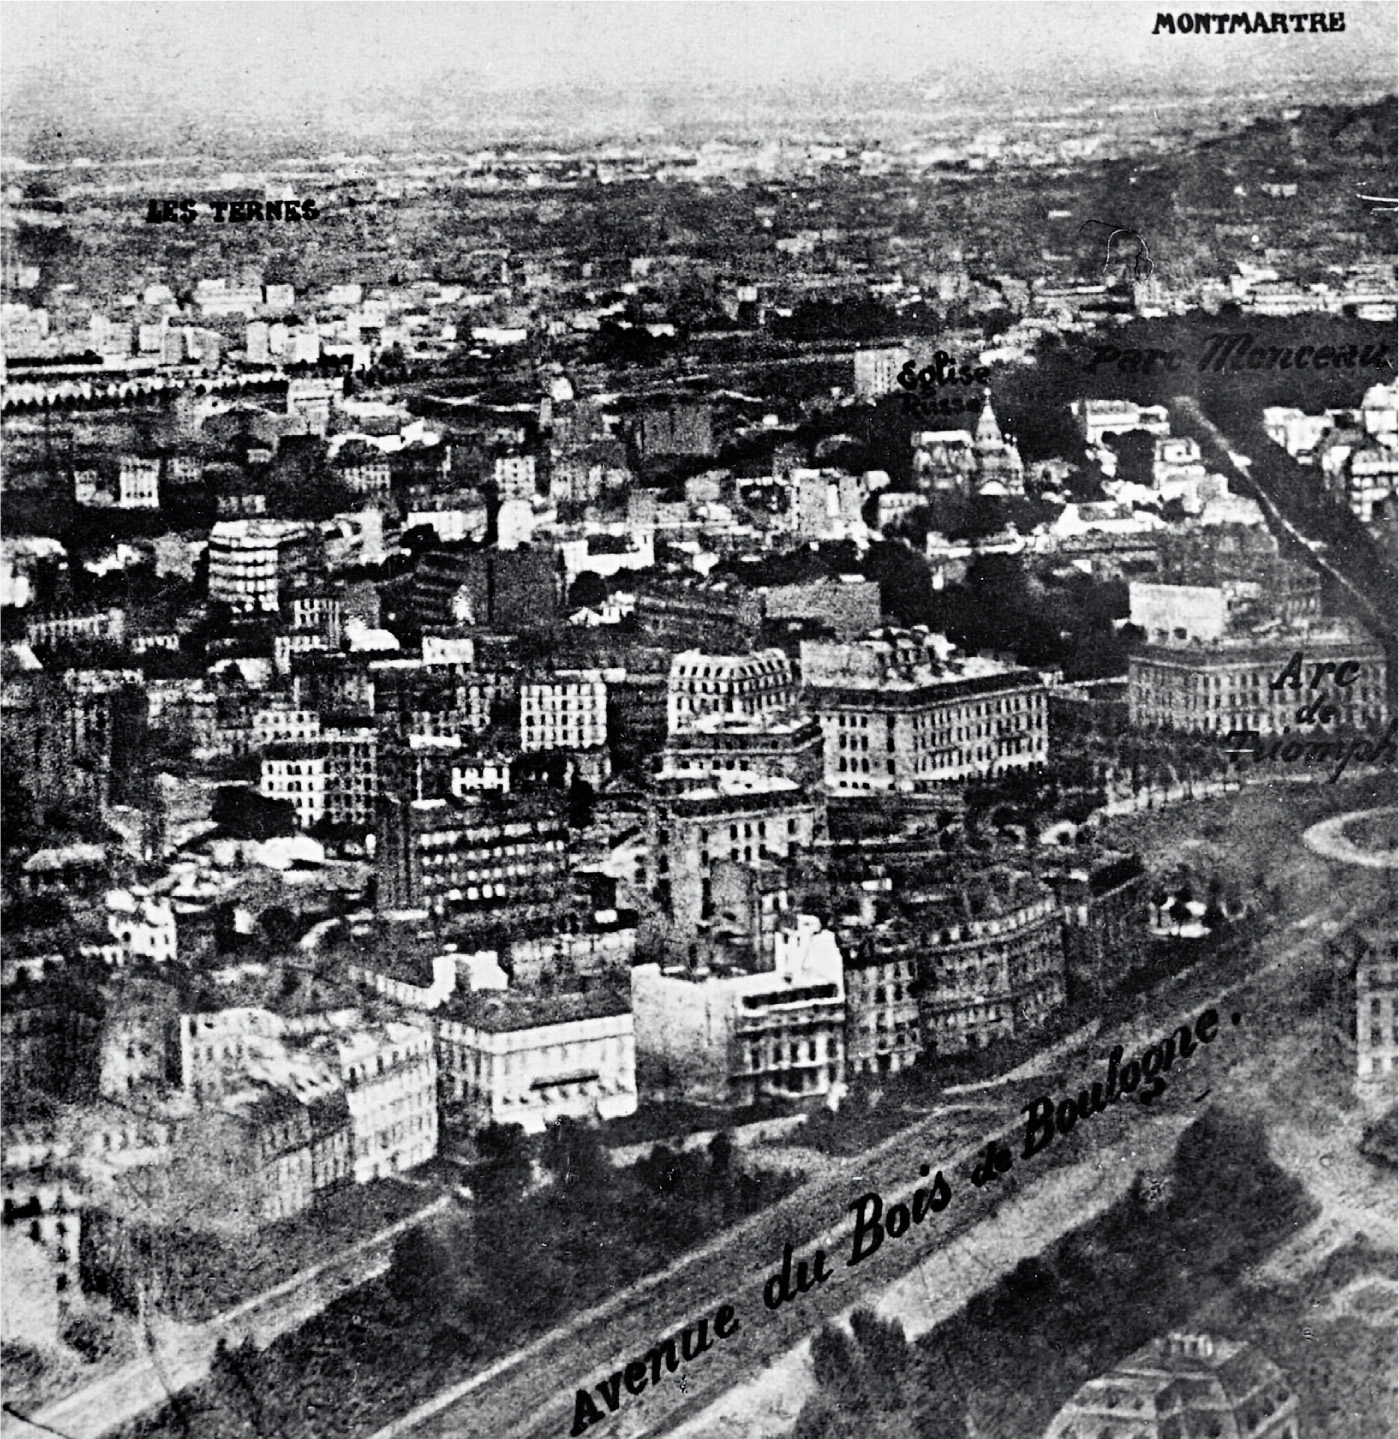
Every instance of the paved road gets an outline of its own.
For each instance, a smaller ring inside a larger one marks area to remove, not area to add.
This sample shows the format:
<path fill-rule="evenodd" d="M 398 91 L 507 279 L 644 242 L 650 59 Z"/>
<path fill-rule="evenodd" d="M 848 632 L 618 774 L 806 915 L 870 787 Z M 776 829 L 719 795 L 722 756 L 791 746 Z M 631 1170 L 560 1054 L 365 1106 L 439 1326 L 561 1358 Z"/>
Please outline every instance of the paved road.
<path fill-rule="evenodd" d="M 387 1266 L 396 1237 L 450 1204 L 444 1195 L 405 1218 L 294 1275 L 290 1279 L 198 1325 L 169 1326 L 156 1334 L 153 1347 L 145 1354 L 33 1413 L 33 1424 L 70 1439 L 99 1439 L 165 1403 L 169 1396 L 191 1387 L 207 1377 L 218 1341 L 225 1338 L 234 1347 L 248 1337 L 261 1347 L 306 1323 L 344 1293 L 381 1273 Z"/>
<path fill-rule="evenodd" d="M 660 1341 L 729 1302 L 740 1317 L 739 1332 L 636 1397 L 621 1391 L 617 1412 L 586 1429 L 590 1439 L 631 1439 L 699 1423 L 686 1432 L 699 1436 L 722 1417 L 722 1406 L 702 1419 L 724 1396 L 799 1348 L 822 1320 L 846 1312 L 866 1291 L 881 1292 L 964 1234 L 975 1233 L 963 1255 L 994 1247 L 995 1227 L 983 1228 L 994 1197 L 957 1176 L 948 1208 L 850 1269 L 853 1201 L 872 1189 L 890 1206 L 920 1184 L 919 1163 L 947 1172 L 975 1155 L 998 1127 L 1019 1154 L 1021 1106 L 1029 1096 L 1023 1084 L 1008 1089 L 1000 1126 L 987 1114 L 978 1130 L 936 1114 L 800 1192 L 655 1276 L 379 1431 L 373 1439 L 557 1439 L 570 1433 L 578 1388 L 599 1399 L 595 1387 Z M 1165 1167 L 1178 1129 L 1199 1111 L 1191 1097 L 1223 1087 L 1247 1046 L 1227 1023 L 1215 1044 L 1196 1050 L 1186 1079 L 1178 1066 L 1167 1094 L 1150 1112 L 1135 1104 L 1095 1116 L 1072 1175 L 1032 1160 L 1018 1172 L 1022 1185 L 1067 1184 L 1087 1202 L 1100 1183 L 1100 1167 L 1115 1154 L 1135 1168 Z M 1114 1042 L 1141 1046 L 1218 1000 L 1218 983 L 1207 966 L 1197 966 L 1188 983 L 1167 986 L 1151 1016 L 1096 1038 L 1091 1051 L 1059 1064 L 1075 1081 L 1100 1075 L 1104 1051 Z M 769 1313 L 763 1302 L 764 1280 L 780 1263 L 783 1240 L 801 1240 L 795 1257 L 811 1260 L 817 1247 L 826 1249 L 834 1277 L 793 1304 Z M 1081 1219 L 1072 1204 L 1043 1209 L 1033 1231 L 1035 1251 Z M 1285 945 L 1275 935 L 1272 957 L 1252 973 L 1265 978 L 1313 945 L 1312 924 Z M 946 1301 L 956 1308 L 1000 1271 L 995 1264 L 951 1282 Z M 1020 1252 L 1012 1247 L 1001 1256 L 1012 1264 Z M 1017 1201 L 1035 1202 L 1023 1189 Z M 1057 1228 L 1044 1216 L 1058 1214 Z"/>
<path fill-rule="evenodd" d="M 863 1306 L 902 1323 L 907 1339 L 914 1340 L 956 1314 L 972 1295 L 990 1286 L 1023 1259 L 1036 1256 L 1068 1228 L 1088 1223 L 1125 1193 L 1147 1154 L 1161 1148 L 1168 1154 L 1194 1113 L 1183 1107 L 1175 1113 L 1145 1113 L 1132 1119 L 1160 1133 L 1149 1137 L 1138 1131 L 1098 1150 L 1092 1161 L 1047 1172 L 1033 1187 L 979 1222 L 966 1233 L 936 1248 L 894 1284 L 862 1286 L 858 1296 L 842 1295 L 847 1307 L 832 1318 L 847 1327 L 852 1309 Z M 768 1439 L 788 1431 L 816 1385 L 808 1337 L 697 1414 L 661 1431 L 676 1439 Z M 618 1434 L 657 1433 L 657 1429 L 618 1429 Z"/>
<path fill-rule="evenodd" d="M 1025 1258 L 1036 1255 L 1067 1229 L 1087 1222 L 1125 1192 L 1136 1170 L 1165 1171 L 1180 1131 L 1196 1114 L 1195 1085 L 1263 1092 L 1290 1037 L 1281 1030 L 1262 1044 L 1210 1049 L 1208 1062 L 1200 1065 L 1201 1050 L 1191 1059 L 1191 1078 L 1162 1109 L 1128 1111 L 1126 1134 L 1097 1148 L 1078 1165 L 1045 1173 L 1035 1186 L 954 1242 L 938 1247 L 910 1273 L 890 1286 L 869 1289 L 835 1318 L 846 1323 L 851 1309 L 862 1303 L 902 1322 L 910 1340 L 955 1314 L 969 1298 Z M 1260 1266 L 1257 1278 L 1292 1283 L 1358 1234 L 1368 1234 L 1381 1248 L 1392 1244 L 1399 1209 L 1392 1184 L 1354 1151 L 1353 1141 L 1335 1133 L 1318 1135 L 1286 1121 L 1268 1126 L 1271 1155 L 1302 1182 L 1323 1211 Z M 771 1439 L 786 1433 L 815 1385 L 807 1339 L 780 1355 L 759 1372 L 683 1422 L 618 1429 L 618 1436 L 666 1435 L 675 1439 Z M 1272 984 L 1271 972 L 1315 941 L 1312 935 L 1335 930 L 1354 915 L 1323 920 L 1316 913 L 1295 927 L 1305 936 L 1232 995 L 1247 1014 L 1259 986 Z"/>
<path fill-rule="evenodd" d="M 1308 849 L 1326 858 L 1376 869 L 1399 869 L 1399 854 L 1392 850 L 1363 850 L 1348 838 L 1344 832 L 1347 825 L 1364 818 L 1394 813 L 1391 806 L 1382 806 L 1374 809 L 1350 812 L 1315 824 L 1304 833 L 1303 840 Z"/>

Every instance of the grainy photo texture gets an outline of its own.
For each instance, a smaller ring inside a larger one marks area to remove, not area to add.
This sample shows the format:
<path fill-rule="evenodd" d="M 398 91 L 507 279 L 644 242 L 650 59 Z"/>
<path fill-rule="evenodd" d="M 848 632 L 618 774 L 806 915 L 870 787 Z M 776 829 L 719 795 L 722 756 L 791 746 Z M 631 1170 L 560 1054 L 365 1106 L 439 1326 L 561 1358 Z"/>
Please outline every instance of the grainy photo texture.
<path fill-rule="evenodd" d="M 1386 3 L 1315 12 L 1107 3 L 9 3 L 1 14 L 0 562 L 2 1439 L 1399 1439 L 1396 1159 L 1396 592 L 1399 450 L 1395 11 Z"/>

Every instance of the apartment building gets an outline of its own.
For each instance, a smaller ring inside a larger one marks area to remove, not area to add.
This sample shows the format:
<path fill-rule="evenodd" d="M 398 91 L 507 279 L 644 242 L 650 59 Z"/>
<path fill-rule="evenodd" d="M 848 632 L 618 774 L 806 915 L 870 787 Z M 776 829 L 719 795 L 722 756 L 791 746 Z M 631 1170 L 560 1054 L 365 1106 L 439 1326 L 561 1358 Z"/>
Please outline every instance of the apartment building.
<path fill-rule="evenodd" d="M 558 1117 L 606 1120 L 634 1113 L 637 1106 L 634 1021 L 626 1001 L 609 993 L 540 998 L 484 991 L 452 1000 L 437 1022 L 444 1110 L 461 1112 L 474 1123 L 520 1124 L 527 1133 L 541 1133 Z"/>
<path fill-rule="evenodd" d="M 1044 764 L 1048 756 L 1048 694 L 1036 673 L 979 657 L 954 658 L 899 637 L 846 643 L 803 641 L 801 655 L 805 702 L 820 724 L 824 739 L 824 775 L 828 788 L 837 793 L 932 793 L 966 778 Z"/>

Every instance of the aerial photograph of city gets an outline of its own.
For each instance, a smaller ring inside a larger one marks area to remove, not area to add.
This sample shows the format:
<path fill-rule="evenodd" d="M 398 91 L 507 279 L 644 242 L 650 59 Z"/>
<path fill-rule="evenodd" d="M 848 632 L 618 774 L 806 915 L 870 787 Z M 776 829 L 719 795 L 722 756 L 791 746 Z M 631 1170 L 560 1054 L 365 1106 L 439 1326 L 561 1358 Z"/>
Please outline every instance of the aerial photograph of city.
<path fill-rule="evenodd" d="M 1399 1439 L 1399 820 L 1399 212 L 1396 8 L 1183 11 L 1162 0 L 9 0 L 0 10 L 0 1178 L 0 1439 Z"/>

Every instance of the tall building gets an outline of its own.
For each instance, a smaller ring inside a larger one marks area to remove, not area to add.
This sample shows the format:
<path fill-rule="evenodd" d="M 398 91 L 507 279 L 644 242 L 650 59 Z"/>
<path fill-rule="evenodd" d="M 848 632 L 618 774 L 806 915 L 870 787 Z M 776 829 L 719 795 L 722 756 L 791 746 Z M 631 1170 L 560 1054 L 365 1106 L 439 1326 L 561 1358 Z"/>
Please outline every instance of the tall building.
<path fill-rule="evenodd" d="M 899 389 L 898 376 L 903 367 L 911 358 L 911 351 L 901 346 L 855 350 L 854 358 L 854 392 L 860 399 L 875 399 L 895 392 Z"/>
<path fill-rule="evenodd" d="M 1071 1000 L 1114 990 L 1130 970 L 1142 960 L 1147 939 L 1148 877 L 1140 856 L 1104 851 L 1071 851 L 1051 855 L 1043 877 L 1053 890 L 1060 906 L 1068 995 Z"/>
<path fill-rule="evenodd" d="M 1331 940 L 1327 947 L 1332 961 L 1337 1029 L 1346 1063 L 1352 1068 L 1354 1092 L 1368 1111 L 1380 1114 L 1394 1105 L 1395 1077 L 1399 1062 L 1399 943 L 1396 939 L 1392 907 L 1368 923 L 1355 926 Z"/>
<path fill-rule="evenodd" d="M 311 434 L 324 435 L 328 432 L 332 406 L 344 394 L 344 380 L 312 378 L 289 379 L 285 413 L 303 417 Z M 319 352 L 319 340 L 312 334 L 309 339 L 316 353 L 298 357 L 316 359 Z"/>
<path fill-rule="evenodd" d="M 831 790 L 844 793 L 931 793 L 971 777 L 1044 764 L 1048 757 L 1047 694 L 1037 674 L 982 658 L 957 658 L 903 635 L 894 638 L 844 643 L 802 641 L 801 660 L 805 702 L 821 726 L 825 745 L 825 782 Z"/>
<path fill-rule="evenodd" d="M 933 1055 L 957 1053 L 1036 1028 L 1066 1001 L 1065 961 L 1060 932 L 1058 907 L 1050 891 L 1026 873 L 994 873 L 939 902 L 920 907 L 917 921 L 928 937 L 920 969 L 919 1012 L 924 1047 Z"/>
<path fill-rule="evenodd" d="M 630 971 L 642 1091 L 743 1107 L 763 1096 L 792 1099 L 824 1094 L 844 1079 L 845 990 L 842 958 L 833 935 L 810 916 L 801 916 L 776 935 L 771 968 L 754 971 L 715 971 L 704 967 L 641 965 Z"/>
<path fill-rule="evenodd" d="M 1331 707 L 1329 718 L 1318 714 L 1316 720 L 1349 731 L 1369 731 L 1389 721 L 1384 651 L 1355 628 L 1339 620 L 1291 626 L 1265 625 L 1253 630 L 1232 625 L 1226 591 L 1198 586 L 1140 586 L 1133 582 L 1133 620 L 1147 630 L 1149 643 L 1130 656 L 1128 696 L 1131 723 L 1138 727 L 1158 726 L 1189 733 L 1223 735 L 1237 729 L 1269 734 L 1305 729 L 1311 721 L 1298 713 L 1314 702 Z M 1300 654 L 1300 683 L 1275 684 Z M 1314 666 L 1332 666 L 1315 688 L 1309 687 Z"/>
<path fill-rule="evenodd" d="M 159 482 L 160 458 L 126 454 L 121 457 L 118 475 L 118 487 L 116 503 L 120 508 L 159 508 Z"/>
<path fill-rule="evenodd" d="M 845 958 L 847 1067 L 850 1074 L 896 1072 L 915 1063 L 923 1050 L 918 997 L 918 980 L 925 942 L 917 927 L 895 916 L 877 917 L 872 894 L 866 894 L 860 917 L 838 926 L 836 933 Z"/>
<path fill-rule="evenodd" d="M 320 742 L 293 742 L 268 744 L 261 757 L 259 792 L 264 798 L 290 803 L 295 810 L 298 829 L 307 830 L 326 817 L 331 765 L 328 746 Z"/>
<path fill-rule="evenodd" d="M 497 457 L 494 462 L 493 473 L 501 501 L 516 500 L 533 501 L 538 497 L 537 480 L 537 462 L 534 454 L 514 454 Z"/>
<path fill-rule="evenodd" d="M 65 730 L 61 743 L 62 753 L 73 761 L 75 772 L 94 788 L 93 798 L 101 803 L 135 804 L 143 797 L 149 776 L 146 756 L 149 722 L 149 699 L 137 670 L 68 670 L 62 676 Z"/>
<path fill-rule="evenodd" d="M 458 554 L 439 552 L 424 555 L 414 573 L 410 590 L 410 604 L 417 623 L 424 627 L 476 626 L 504 633 L 551 625 L 558 615 L 559 585 L 555 556 L 551 550 L 520 548 L 506 551 L 484 550 Z"/>
<path fill-rule="evenodd" d="M 665 772 L 692 772 L 698 776 L 746 771 L 762 776 L 786 778 L 804 787 L 820 784 L 824 774 L 824 741 L 819 724 L 798 714 L 775 713 L 751 719 L 719 713 L 701 716 L 683 730 L 670 736 L 662 756 L 662 767 Z"/>
<path fill-rule="evenodd" d="M 739 772 L 712 775 L 699 785 L 682 776 L 683 789 L 658 796 L 652 808 L 648 833 L 657 914 L 672 925 L 679 944 L 688 944 L 715 912 L 715 869 L 720 860 L 750 866 L 773 860 L 783 860 L 811 847 L 825 831 L 824 809 L 818 799 L 790 780 Z"/>
<path fill-rule="evenodd" d="M 410 801 L 395 797 L 384 800 L 380 808 L 375 859 L 379 909 L 386 911 L 427 911 L 497 916 L 505 922 L 555 914 L 567 899 L 568 829 L 564 814 L 531 802 L 502 801 L 490 804 L 458 804 L 441 798 Z"/>
<path fill-rule="evenodd" d="M 355 1183 L 365 1183 L 421 1164 L 436 1155 L 438 1130 L 438 1065 L 434 1035 L 427 1025 L 392 1021 L 325 1036 L 314 1041 L 311 1048 L 337 1060 L 349 1111 L 352 1170 Z"/>
<path fill-rule="evenodd" d="M 607 686 L 600 671 L 560 671 L 548 677 L 522 679 L 520 685 L 520 744 L 522 751 L 580 751 L 600 748 L 607 743 Z"/>
<path fill-rule="evenodd" d="M 318 566 L 319 537 L 311 527 L 297 522 L 262 519 L 220 520 L 211 531 L 209 545 L 209 599 L 230 604 L 234 609 L 276 611 L 297 589 L 309 584 Z"/>

